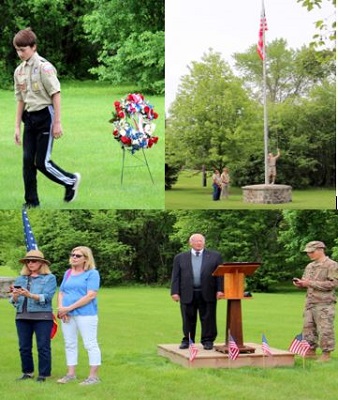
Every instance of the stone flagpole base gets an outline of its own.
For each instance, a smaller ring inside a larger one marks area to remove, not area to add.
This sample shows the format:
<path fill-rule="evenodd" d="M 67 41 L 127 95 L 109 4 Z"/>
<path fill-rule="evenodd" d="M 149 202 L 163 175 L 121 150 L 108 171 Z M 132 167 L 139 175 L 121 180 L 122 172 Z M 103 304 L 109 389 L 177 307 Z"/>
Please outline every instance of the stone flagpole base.
<path fill-rule="evenodd" d="M 257 184 L 255 185 L 250 185 L 242 187 L 243 193 L 243 201 L 246 203 L 269 204 L 276 204 L 287 203 L 292 201 L 292 187 L 287 185 L 273 184 Z"/>

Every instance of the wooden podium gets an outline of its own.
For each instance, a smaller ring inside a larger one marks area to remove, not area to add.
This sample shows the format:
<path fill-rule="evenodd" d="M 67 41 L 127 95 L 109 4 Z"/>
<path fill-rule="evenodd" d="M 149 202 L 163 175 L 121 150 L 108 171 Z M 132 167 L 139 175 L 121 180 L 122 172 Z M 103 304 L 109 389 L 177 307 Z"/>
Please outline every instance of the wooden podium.
<path fill-rule="evenodd" d="M 229 263 L 224 263 L 218 266 L 212 275 L 216 276 L 220 276 L 224 277 L 224 291 L 225 299 L 227 299 L 227 309 L 226 330 L 225 345 L 221 346 L 215 346 L 216 350 L 224 353 L 228 353 L 228 338 L 229 332 L 235 341 L 239 349 L 240 353 L 254 353 L 255 351 L 254 347 L 245 346 L 243 342 L 242 316 L 241 307 L 241 300 L 245 298 L 244 294 L 245 276 L 252 275 L 261 264 L 260 263 L 242 262 L 233 262 Z"/>

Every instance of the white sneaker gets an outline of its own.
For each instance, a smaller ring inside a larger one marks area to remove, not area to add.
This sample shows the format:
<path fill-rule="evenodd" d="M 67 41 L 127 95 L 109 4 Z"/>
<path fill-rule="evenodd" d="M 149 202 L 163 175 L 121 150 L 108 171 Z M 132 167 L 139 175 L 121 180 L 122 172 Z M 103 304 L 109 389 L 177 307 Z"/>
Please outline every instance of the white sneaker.
<path fill-rule="evenodd" d="M 91 385 L 100 383 L 100 379 L 97 377 L 88 377 L 88 378 L 84 380 L 84 381 L 79 384 L 83 386 L 87 385 Z"/>
<path fill-rule="evenodd" d="M 76 376 L 74 375 L 65 375 L 65 376 L 57 380 L 57 383 L 65 384 L 71 381 L 76 380 Z"/>

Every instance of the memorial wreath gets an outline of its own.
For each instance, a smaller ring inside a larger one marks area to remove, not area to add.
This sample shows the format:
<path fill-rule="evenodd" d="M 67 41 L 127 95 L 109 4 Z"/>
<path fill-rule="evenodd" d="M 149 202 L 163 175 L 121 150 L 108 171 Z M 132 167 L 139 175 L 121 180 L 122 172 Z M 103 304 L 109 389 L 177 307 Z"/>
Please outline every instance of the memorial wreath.
<path fill-rule="evenodd" d="M 154 111 L 154 107 L 150 103 L 145 100 L 144 96 L 140 93 L 127 94 L 126 98 L 113 102 L 114 109 L 112 113 L 113 117 L 108 121 L 113 124 L 114 128 L 112 133 L 114 138 L 125 148 L 131 151 L 132 154 L 141 149 L 149 148 L 158 142 L 158 136 L 153 136 L 156 126 L 153 121 L 158 118 L 158 114 Z"/>

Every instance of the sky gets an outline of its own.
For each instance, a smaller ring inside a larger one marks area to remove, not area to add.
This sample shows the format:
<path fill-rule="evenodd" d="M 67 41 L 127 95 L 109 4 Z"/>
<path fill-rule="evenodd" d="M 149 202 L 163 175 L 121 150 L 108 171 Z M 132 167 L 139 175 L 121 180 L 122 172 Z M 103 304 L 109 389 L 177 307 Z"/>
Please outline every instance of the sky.
<path fill-rule="evenodd" d="M 193 61 L 200 61 L 203 55 L 210 48 L 222 55 L 223 59 L 233 66 L 232 54 L 236 52 L 244 52 L 251 46 L 257 43 L 259 26 L 262 4 L 262 0 L 165 0 L 165 89 L 166 111 L 175 98 L 181 77 L 188 74 L 187 66 Z M 278 38 L 286 39 L 289 47 L 297 49 L 312 42 L 312 37 L 316 32 L 314 22 L 321 19 L 332 21 L 335 17 L 335 11 L 329 0 L 323 0 L 322 9 L 316 9 L 309 12 L 295 0 L 264 0 L 268 29 L 266 36 L 266 44 Z"/>

